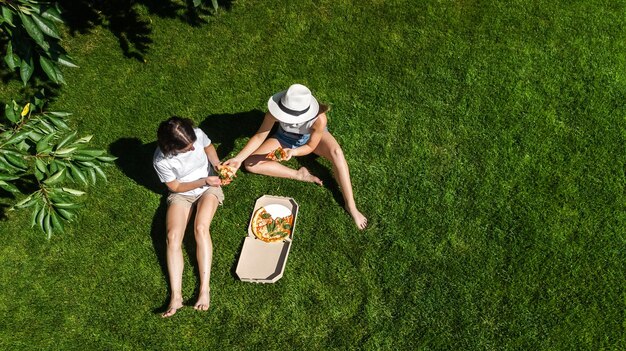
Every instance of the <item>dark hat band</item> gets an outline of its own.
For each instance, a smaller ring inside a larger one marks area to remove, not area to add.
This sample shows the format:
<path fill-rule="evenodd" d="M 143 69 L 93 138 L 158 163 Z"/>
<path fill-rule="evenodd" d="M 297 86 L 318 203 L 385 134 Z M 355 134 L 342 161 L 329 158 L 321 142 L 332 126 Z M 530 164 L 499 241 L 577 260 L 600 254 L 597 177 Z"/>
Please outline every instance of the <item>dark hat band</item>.
<path fill-rule="evenodd" d="M 295 116 L 299 116 L 306 113 L 310 108 L 310 104 L 306 109 L 299 111 L 293 110 L 288 108 L 283 105 L 282 100 L 281 98 L 279 101 L 278 99 L 278 105 L 281 110 L 286 113 Z"/>

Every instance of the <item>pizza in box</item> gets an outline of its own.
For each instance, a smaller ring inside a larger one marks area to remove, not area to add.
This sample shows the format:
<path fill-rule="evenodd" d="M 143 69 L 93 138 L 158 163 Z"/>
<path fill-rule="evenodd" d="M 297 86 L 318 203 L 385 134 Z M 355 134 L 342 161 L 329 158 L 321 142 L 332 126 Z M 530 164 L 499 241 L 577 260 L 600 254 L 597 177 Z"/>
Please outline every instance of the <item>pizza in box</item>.
<path fill-rule="evenodd" d="M 290 235 L 293 227 L 294 216 L 288 208 L 282 205 L 276 204 L 272 204 L 258 208 L 253 215 L 251 225 L 251 229 L 254 235 L 259 239 L 265 242 L 275 242 L 283 240 Z"/>

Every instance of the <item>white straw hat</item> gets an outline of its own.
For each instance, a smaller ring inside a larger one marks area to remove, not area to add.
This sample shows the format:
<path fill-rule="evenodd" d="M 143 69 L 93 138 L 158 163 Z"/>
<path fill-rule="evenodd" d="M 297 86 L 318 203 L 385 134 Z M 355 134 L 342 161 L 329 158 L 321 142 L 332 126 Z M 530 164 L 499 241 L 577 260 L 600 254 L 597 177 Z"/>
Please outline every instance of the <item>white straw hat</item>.
<path fill-rule="evenodd" d="M 277 119 L 282 122 L 292 124 L 305 122 L 317 116 L 319 109 L 319 104 L 308 88 L 300 84 L 293 84 L 287 90 L 274 94 L 268 101 L 268 108 L 271 114 Z"/>

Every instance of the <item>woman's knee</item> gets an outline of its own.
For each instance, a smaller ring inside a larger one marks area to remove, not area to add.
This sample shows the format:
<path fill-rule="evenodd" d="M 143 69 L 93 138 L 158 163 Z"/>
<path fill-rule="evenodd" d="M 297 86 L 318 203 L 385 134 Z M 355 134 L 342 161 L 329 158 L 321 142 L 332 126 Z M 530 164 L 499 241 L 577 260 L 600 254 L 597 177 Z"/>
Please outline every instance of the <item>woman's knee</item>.
<path fill-rule="evenodd" d="M 330 150 L 330 155 L 333 161 L 344 161 L 345 159 L 344 153 L 340 147 L 335 147 Z"/>
<path fill-rule="evenodd" d="M 184 232 L 176 231 L 168 231 L 167 234 L 166 241 L 168 248 L 175 248 L 173 249 L 179 248 L 182 246 L 183 236 L 184 236 Z"/>
<path fill-rule="evenodd" d="M 194 233 L 196 237 L 204 237 L 209 236 L 210 238 L 210 227 L 208 224 L 204 223 L 197 223 L 195 226 L 195 233 Z"/>

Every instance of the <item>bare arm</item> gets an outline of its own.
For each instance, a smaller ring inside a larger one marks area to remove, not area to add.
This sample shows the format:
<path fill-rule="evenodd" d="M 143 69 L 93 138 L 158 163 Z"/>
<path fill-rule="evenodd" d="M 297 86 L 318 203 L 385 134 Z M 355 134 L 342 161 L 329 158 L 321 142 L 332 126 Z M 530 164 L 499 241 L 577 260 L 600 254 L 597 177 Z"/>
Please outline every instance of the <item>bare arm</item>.
<path fill-rule="evenodd" d="M 242 162 L 258 149 L 261 145 L 267 138 L 276 120 L 269 112 L 267 112 L 261 125 L 257 131 L 250 139 L 244 147 L 236 156 L 231 159 L 226 161 L 224 164 L 237 168 L 241 166 Z"/>
<path fill-rule="evenodd" d="M 204 148 L 205 153 L 207 156 L 208 160 L 214 168 L 215 170 L 221 163 L 215 149 L 215 147 L 211 144 Z"/>
<path fill-rule="evenodd" d="M 315 122 L 312 127 L 311 137 L 306 144 L 301 146 L 294 149 L 288 150 L 292 156 L 303 156 L 307 155 L 311 153 L 315 150 L 321 139 L 326 127 L 327 123 L 327 118 L 325 113 L 321 113 Z"/>
<path fill-rule="evenodd" d="M 174 180 L 170 182 L 165 183 L 169 189 L 171 191 L 175 193 L 179 193 L 188 191 L 209 185 L 212 186 L 220 186 L 221 184 L 219 178 L 215 176 L 211 176 L 209 177 L 201 178 L 197 180 L 189 182 L 181 182 L 177 180 Z"/>

